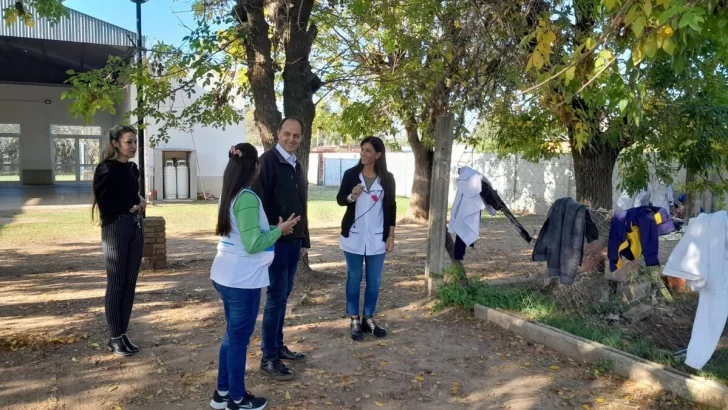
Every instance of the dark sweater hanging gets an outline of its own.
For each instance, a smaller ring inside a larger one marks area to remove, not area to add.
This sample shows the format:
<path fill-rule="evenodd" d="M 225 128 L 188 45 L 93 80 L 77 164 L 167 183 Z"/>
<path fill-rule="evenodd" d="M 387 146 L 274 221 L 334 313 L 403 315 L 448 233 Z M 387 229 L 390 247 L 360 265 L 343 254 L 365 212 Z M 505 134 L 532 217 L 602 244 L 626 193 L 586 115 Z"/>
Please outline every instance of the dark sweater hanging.
<path fill-rule="evenodd" d="M 139 190 L 139 170 L 137 166 L 134 162 L 128 162 L 124 163 L 114 160 L 107 160 L 98 165 L 95 171 L 93 182 L 93 190 L 94 196 L 98 205 L 102 226 L 108 225 L 116 220 L 118 216 L 126 214 L 131 215 L 130 209 L 140 203 Z"/>

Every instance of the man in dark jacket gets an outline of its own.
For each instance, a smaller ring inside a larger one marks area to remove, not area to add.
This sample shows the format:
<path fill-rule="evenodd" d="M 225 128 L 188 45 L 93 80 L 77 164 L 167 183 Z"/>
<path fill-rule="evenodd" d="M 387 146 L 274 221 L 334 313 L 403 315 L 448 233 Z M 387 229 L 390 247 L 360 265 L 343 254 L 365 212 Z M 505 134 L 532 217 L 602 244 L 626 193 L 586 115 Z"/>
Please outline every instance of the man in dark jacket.
<path fill-rule="evenodd" d="M 305 254 L 310 245 L 307 215 L 307 201 L 306 197 L 307 179 L 296 159 L 295 153 L 302 141 L 303 123 L 295 118 L 285 118 L 280 124 L 278 132 L 278 145 L 260 156 L 260 175 L 253 189 L 260 197 L 270 225 L 277 225 L 280 218 L 286 219 L 292 215 L 301 216 L 300 222 L 296 225 L 292 234 L 280 238 L 275 245 L 275 254 L 273 262 L 269 269 L 270 284 L 267 289 L 262 328 L 262 350 L 261 373 L 277 380 L 289 380 L 293 378 L 293 374 L 281 361 L 300 362 L 305 360 L 305 354 L 290 351 L 283 342 L 283 328 L 288 299 L 293 287 L 295 274 L 300 257 Z"/>

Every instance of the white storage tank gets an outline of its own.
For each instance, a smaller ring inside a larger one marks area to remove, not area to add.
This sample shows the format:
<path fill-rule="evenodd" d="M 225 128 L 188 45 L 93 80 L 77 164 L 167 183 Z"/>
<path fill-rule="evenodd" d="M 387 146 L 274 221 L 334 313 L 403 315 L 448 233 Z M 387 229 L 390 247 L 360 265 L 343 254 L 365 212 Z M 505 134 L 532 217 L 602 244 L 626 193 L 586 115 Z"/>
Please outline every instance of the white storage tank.
<path fill-rule="evenodd" d="M 189 168 L 186 160 L 177 160 L 177 172 L 176 176 L 177 192 L 177 199 L 189 199 Z"/>
<path fill-rule="evenodd" d="M 165 165 L 163 170 L 164 178 L 164 199 L 177 199 L 177 170 L 174 164 L 174 160 L 166 160 Z"/>

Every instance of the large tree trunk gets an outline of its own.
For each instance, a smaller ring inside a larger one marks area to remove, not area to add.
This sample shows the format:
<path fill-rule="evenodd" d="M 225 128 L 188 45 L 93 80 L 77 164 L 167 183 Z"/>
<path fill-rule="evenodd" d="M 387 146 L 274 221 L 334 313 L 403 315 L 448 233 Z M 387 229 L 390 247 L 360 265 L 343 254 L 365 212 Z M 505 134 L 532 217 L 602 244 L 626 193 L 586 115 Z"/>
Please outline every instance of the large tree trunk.
<path fill-rule="evenodd" d="M 270 27 L 265 18 L 265 8 L 270 4 L 263 0 L 237 0 L 236 11 L 242 17 L 242 9 L 250 26 L 250 33 L 244 37 L 248 74 L 255 108 L 254 117 L 259 128 L 262 142 L 266 150 L 271 149 L 277 141 L 277 127 L 283 117 L 278 109 L 275 90 L 275 78 L 276 74 L 271 51 L 282 39 L 285 52 L 285 66 L 283 72 L 283 108 L 286 116 L 300 119 L 304 126 L 301 145 L 296 155 L 304 174 L 307 175 L 309 155 L 311 144 L 311 129 L 315 114 L 313 95 L 321 85 L 320 79 L 312 72 L 309 57 L 313 43 L 317 35 L 317 27 L 309 22 L 314 0 L 296 0 L 281 3 L 276 11 L 276 20 L 272 41 L 270 35 Z M 299 268 L 303 271 L 310 271 L 307 258 L 300 259 Z"/>
<path fill-rule="evenodd" d="M 319 31 L 314 23 L 308 23 L 313 5 L 313 0 L 295 0 L 288 4 L 293 6 L 281 9 L 278 13 L 287 13 L 279 16 L 280 20 L 285 18 L 286 26 L 284 32 L 286 61 L 283 73 L 283 102 L 285 117 L 295 117 L 301 120 L 304 125 L 302 142 L 297 153 L 297 159 L 305 173 L 307 173 L 312 134 L 312 126 L 315 115 L 315 105 L 313 96 L 320 86 L 321 82 L 317 75 L 313 73 L 309 58 L 312 46 Z"/>
<path fill-rule="evenodd" d="M 429 217 L 431 180 L 434 152 L 428 147 L 420 141 L 416 120 L 412 118 L 405 125 L 407 136 L 415 158 L 415 168 L 414 179 L 406 219 L 411 222 L 422 223 L 426 222 Z"/>
<path fill-rule="evenodd" d="M 296 156 L 304 174 L 304 179 L 307 180 L 312 134 L 312 126 L 315 116 L 315 105 L 313 96 L 320 86 L 321 82 L 317 75 L 313 73 L 309 58 L 312 46 L 316 38 L 318 31 L 316 25 L 309 22 L 314 0 L 295 0 L 288 4 L 292 6 L 279 9 L 279 22 L 284 21 L 286 25 L 283 30 L 286 62 L 283 72 L 283 102 L 285 117 L 295 117 L 301 120 L 304 126 L 301 143 Z M 298 270 L 302 272 L 311 272 L 307 254 L 299 260 Z M 308 188 L 306 184 L 306 197 Z"/>
<path fill-rule="evenodd" d="M 613 208 L 613 188 L 612 179 L 613 171 L 620 149 L 601 142 L 599 137 L 594 136 L 592 144 L 580 151 L 576 149 L 574 139 L 571 139 L 572 154 L 575 177 L 577 201 L 582 202 L 596 209 L 601 208 L 609 210 Z"/>
<path fill-rule="evenodd" d="M 277 107 L 275 91 L 275 74 L 272 57 L 272 43 L 269 36 L 270 27 L 265 18 L 264 12 L 265 0 L 237 0 L 235 11 L 240 18 L 247 18 L 247 22 L 250 24 L 249 33 L 245 33 L 243 40 L 246 52 L 247 74 L 249 80 L 254 107 L 254 118 L 259 128 L 261 141 L 266 150 L 272 148 L 277 140 L 277 128 L 281 118 L 281 114 Z"/>

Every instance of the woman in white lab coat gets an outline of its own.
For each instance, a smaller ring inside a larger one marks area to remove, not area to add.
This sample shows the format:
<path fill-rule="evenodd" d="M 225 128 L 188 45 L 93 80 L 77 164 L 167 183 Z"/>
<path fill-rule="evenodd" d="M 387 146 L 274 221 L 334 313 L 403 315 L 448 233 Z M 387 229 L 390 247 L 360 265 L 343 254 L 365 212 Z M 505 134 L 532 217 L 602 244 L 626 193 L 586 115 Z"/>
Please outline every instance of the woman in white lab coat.
<path fill-rule="evenodd" d="M 344 173 L 337 198 L 339 205 L 347 207 L 342 223 L 340 245 L 347 262 L 346 307 L 347 313 L 351 318 L 351 335 L 354 340 L 363 340 L 363 333 L 369 333 L 377 337 L 386 337 L 386 331 L 375 322 L 374 317 L 386 252 L 392 252 L 394 248 L 396 212 L 395 183 L 393 175 L 387 171 L 384 142 L 376 137 L 367 137 L 361 143 L 360 163 Z M 360 316 L 359 304 L 361 282 L 365 272 L 366 280 L 363 317 Z"/>

